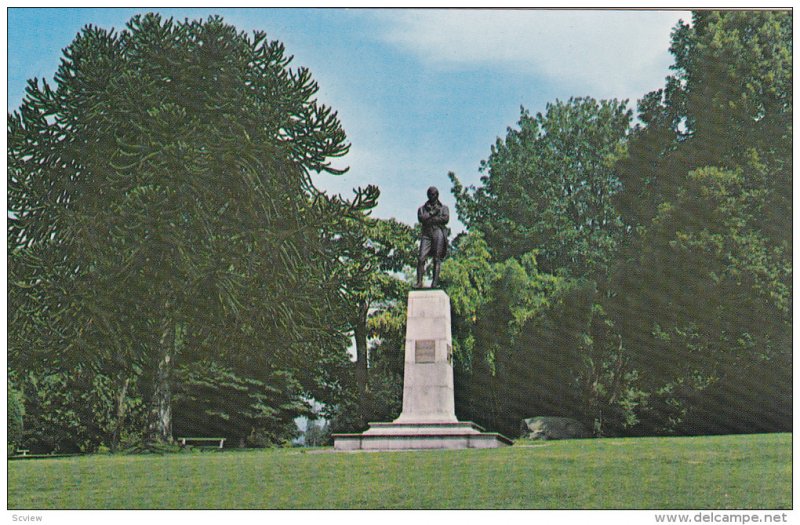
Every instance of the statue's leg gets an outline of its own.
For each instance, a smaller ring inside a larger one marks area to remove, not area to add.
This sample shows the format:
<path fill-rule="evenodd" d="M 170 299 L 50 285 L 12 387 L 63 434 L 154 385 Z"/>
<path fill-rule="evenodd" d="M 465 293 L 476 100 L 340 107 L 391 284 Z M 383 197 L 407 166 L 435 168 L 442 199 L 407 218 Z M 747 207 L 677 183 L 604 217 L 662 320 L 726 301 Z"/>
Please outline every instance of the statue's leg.
<path fill-rule="evenodd" d="M 431 288 L 439 288 L 439 275 L 441 267 L 441 260 L 435 256 L 433 266 L 433 277 L 431 285 Z"/>
<path fill-rule="evenodd" d="M 444 255 L 444 246 L 445 240 L 443 231 L 437 227 L 433 233 L 431 241 L 431 255 L 433 259 L 433 277 L 432 279 L 431 288 L 438 288 L 439 284 L 439 275 L 441 267 L 442 259 Z"/>
<path fill-rule="evenodd" d="M 417 267 L 417 277 L 416 288 L 423 288 L 423 280 L 425 265 L 425 259 L 419 257 Z"/>

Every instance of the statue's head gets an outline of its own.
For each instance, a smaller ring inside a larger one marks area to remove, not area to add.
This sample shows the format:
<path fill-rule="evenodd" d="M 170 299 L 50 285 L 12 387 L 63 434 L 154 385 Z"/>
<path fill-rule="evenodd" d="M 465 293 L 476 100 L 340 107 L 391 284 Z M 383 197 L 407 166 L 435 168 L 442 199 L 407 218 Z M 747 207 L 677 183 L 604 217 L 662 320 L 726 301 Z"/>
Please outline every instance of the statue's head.
<path fill-rule="evenodd" d="M 436 187 L 432 186 L 428 188 L 427 192 L 427 196 L 429 200 L 430 201 L 434 201 L 438 199 L 439 193 L 438 189 Z"/>

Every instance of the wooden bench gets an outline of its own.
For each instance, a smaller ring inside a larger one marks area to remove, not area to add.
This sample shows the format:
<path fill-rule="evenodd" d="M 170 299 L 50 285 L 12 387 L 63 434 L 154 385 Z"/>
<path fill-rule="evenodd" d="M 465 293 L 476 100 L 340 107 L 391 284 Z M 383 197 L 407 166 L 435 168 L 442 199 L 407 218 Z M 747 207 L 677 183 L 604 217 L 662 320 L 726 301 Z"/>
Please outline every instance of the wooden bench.
<path fill-rule="evenodd" d="M 223 448 L 226 438 L 222 437 L 177 437 L 176 439 L 180 442 L 182 446 L 186 446 L 187 442 L 206 443 L 218 443 L 218 448 L 221 449 Z"/>
<path fill-rule="evenodd" d="M 29 449 L 17 449 L 16 452 L 17 455 L 23 456 L 27 456 L 30 451 Z"/>

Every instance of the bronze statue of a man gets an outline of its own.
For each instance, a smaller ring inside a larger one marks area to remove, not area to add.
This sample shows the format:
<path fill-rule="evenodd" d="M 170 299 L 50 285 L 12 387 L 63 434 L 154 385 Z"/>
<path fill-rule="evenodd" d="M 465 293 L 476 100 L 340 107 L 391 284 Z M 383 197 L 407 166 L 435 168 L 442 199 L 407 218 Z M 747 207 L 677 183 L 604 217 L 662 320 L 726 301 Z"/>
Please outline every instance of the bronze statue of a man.
<path fill-rule="evenodd" d="M 437 288 L 442 261 L 446 255 L 448 246 L 447 231 L 446 225 L 449 220 L 449 209 L 438 200 L 439 193 L 436 187 L 430 187 L 427 191 L 428 201 L 418 209 L 418 219 L 422 226 L 422 230 L 417 268 L 417 288 L 422 288 L 426 262 L 429 257 L 433 259 L 433 276 L 431 288 Z"/>

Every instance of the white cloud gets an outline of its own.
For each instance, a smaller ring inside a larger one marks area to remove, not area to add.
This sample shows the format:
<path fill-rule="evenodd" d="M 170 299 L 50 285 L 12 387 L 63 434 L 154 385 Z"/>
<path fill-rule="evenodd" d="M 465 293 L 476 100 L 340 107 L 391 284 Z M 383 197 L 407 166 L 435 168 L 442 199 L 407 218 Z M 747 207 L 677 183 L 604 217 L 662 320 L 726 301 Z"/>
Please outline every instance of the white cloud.
<path fill-rule="evenodd" d="M 690 13 L 673 11 L 565 11 L 543 10 L 404 10 L 384 12 L 379 15 L 386 28 L 380 37 L 392 44 L 415 54 L 423 61 L 439 67 L 466 69 L 489 67 L 499 70 L 540 76 L 551 82 L 587 92 L 569 93 L 577 95 L 588 94 L 597 97 L 637 98 L 648 91 L 661 87 L 672 59 L 668 52 L 670 30 L 680 18 L 690 21 Z"/>

